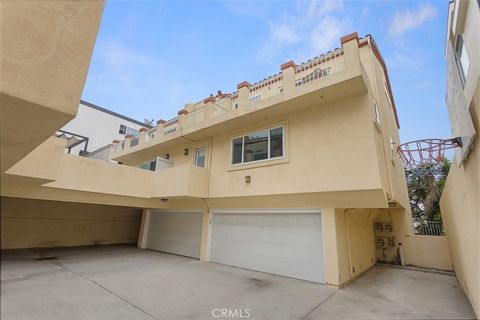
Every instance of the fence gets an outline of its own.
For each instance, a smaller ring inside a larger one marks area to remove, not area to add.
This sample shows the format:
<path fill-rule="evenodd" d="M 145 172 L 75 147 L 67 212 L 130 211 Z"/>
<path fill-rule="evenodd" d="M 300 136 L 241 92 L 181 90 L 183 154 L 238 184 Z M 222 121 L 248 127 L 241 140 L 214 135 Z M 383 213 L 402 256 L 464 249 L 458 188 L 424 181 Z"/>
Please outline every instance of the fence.
<path fill-rule="evenodd" d="M 421 235 L 438 236 L 443 236 L 445 235 L 444 228 L 442 223 L 438 221 L 421 221 L 416 225 L 414 226 L 415 234 Z"/>

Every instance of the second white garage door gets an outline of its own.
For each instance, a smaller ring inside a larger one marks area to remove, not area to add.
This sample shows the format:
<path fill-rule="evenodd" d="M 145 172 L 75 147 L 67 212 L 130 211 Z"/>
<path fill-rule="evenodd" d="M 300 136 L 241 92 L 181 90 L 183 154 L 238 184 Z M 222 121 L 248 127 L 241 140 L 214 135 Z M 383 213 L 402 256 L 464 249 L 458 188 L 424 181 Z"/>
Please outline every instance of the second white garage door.
<path fill-rule="evenodd" d="M 210 259 L 214 262 L 296 278 L 315 282 L 324 283 L 324 264 L 321 216 L 320 211 L 265 211 L 253 212 L 217 212 L 213 213 Z"/>
<path fill-rule="evenodd" d="M 193 211 L 185 212 L 183 211 L 179 212 L 151 211 L 148 230 L 146 247 L 152 249 L 160 251 L 182 255 L 192 257 L 199 258 L 200 252 L 202 225 L 202 213 Z"/>

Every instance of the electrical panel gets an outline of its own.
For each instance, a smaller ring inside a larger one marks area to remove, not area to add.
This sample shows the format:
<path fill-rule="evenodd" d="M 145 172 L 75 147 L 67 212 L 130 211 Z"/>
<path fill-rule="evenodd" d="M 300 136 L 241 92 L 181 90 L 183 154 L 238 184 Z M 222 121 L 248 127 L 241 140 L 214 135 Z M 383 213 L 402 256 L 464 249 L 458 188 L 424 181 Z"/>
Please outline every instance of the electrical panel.
<path fill-rule="evenodd" d="M 378 221 L 374 222 L 375 242 L 377 261 L 382 262 L 388 262 L 392 261 L 397 254 L 396 245 L 397 247 L 397 242 L 395 236 L 394 227 L 393 223 L 389 222 L 382 222 Z"/>

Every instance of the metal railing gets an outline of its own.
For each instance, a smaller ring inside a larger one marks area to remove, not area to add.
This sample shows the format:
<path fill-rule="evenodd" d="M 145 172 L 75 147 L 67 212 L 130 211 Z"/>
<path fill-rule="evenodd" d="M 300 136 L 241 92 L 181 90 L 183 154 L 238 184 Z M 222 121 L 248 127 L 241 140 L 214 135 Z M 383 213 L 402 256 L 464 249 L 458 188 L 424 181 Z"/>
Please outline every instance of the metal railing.
<path fill-rule="evenodd" d="M 442 223 L 438 221 L 428 221 L 424 220 L 419 222 L 415 224 L 414 225 L 415 234 L 421 235 L 436 236 L 443 236 L 445 235 L 444 228 Z"/>
<path fill-rule="evenodd" d="M 87 151 L 88 146 L 89 138 L 81 135 L 63 130 L 58 130 L 55 134 L 56 137 L 61 138 L 66 140 L 67 142 L 65 149 L 69 151 L 68 152 L 70 155 L 72 149 L 77 146 L 84 144 L 82 150 L 79 151 L 82 152 L 86 153 Z"/>

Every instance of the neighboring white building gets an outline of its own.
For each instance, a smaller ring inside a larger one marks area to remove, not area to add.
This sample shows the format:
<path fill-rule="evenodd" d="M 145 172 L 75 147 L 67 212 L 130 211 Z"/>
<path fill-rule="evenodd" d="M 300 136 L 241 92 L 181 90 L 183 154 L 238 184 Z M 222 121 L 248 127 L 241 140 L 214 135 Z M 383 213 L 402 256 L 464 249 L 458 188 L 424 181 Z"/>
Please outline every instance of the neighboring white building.
<path fill-rule="evenodd" d="M 78 112 L 75 118 L 63 127 L 57 135 L 62 133 L 61 131 L 66 132 L 64 137 L 70 138 L 69 145 L 73 145 L 69 153 L 77 155 L 84 150 L 91 154 L 91 157 L 105 159 L 108 155 L 109 147 L 113 140 L 124 140 L 126 134 L 137 135 L 139 129 L 146 126 L 146 124 L 136 120 L 101 107 L 85 101 L 81 100 L 79 106 Z M 74 141 L 79 144 L 74 146 Z M 72 134 L 76 135 L 72 140 Z"/>

